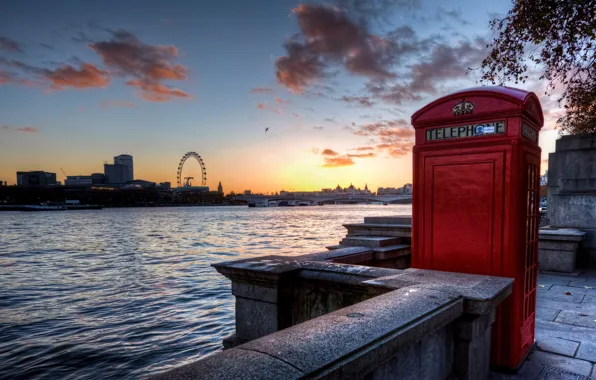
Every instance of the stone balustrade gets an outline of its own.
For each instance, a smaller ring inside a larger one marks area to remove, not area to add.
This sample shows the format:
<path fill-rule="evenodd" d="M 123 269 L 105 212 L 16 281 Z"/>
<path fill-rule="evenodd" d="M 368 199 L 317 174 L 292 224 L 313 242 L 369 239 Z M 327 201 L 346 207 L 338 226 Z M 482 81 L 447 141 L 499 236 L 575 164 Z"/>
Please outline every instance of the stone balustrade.
<path fill-rule="evenodd" d="M 483 379 L 488 377 L 491 327 L 498 304 L 511 293 L 512 279 L 415 269 L 397 270 L 323 261 L 339 254 L 336 250 L 296 257 L 269 256 L 215 264 L 217 270 L 232 280 L 232 291 L 236 298 L 236 335 L 225 340 L 228 349 L 186 366 L 158 375 L 155 379 L 246 379 L 357 378 L 445 379 L 449 376 L 464 379 Z M 356 255 L 371 254 L 362 249 L 346 248 Z"/>

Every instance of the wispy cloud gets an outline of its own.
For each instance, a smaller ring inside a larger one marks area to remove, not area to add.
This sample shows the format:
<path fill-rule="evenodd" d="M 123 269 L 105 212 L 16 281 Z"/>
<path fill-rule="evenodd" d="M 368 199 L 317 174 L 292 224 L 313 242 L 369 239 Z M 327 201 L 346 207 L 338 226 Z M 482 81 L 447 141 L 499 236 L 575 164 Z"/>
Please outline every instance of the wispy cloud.
<path fill-rule="evenodd" d="M 362 158 L 369 158 L 376 157 L 376 154 L 372 152 L 368 152 L 370 153 L 355 153 L 357 154 L 349 153 L 348 152 L 347 157 Z"/>
<path fill-rule="evenodd" d="M 313 129 L 318 130 L 322 130 L 326 127 L 322 126 L 313 126 Z"/>
<path fill-rule="evenodd" d="M 136 104 L 132 102 L 128 101 L 120 100 L 103 100 L 100 102 L 100 106 L 102 109 L 114 107 L 119 107 L 132 108 L 136 107 Z"/>
<path fill-rule="evenodd" d="M 377 150 L 386 152 L 389 156 L 394 158 L 401 157 L 409 153 L 413 145 L 414 131 L 406 120 L 401 119 L 395 120 L 383 120 L 376 122 L 352 127 L 352 133 L 359 136 L 374 137 L 374 141 L 380 140 L 375 146 Z M 366 151 L 372 147 L 361 147 L 355 149 Z"/>
<path fill-rule="evenodd" d="M 39 132 L 37 128 L 33 127 L 12 127 L 5 125 L 4 124 L 1 128 L 2 130 L 7 131 L 11 131 L 23 133 L 37 133 Z"/>
<path fill-rule="evenodd" d="M 273 91 L 273 89 L 272 88 L 260 87 L 255 87 L 250 90 L 251 93 L 272 93 Z"/>
<path fill-rule="evenodd" d="M 321 167 L 330 168 L 341 167 L 346 166 L 350 166 L 355 165 L 355 163 L 351 157 L 325 157 L 324 159 L 324 163 Z"/>
<path fill-rule="evenodd" d="M 3 51 L 11 53 L 24 53 L 24 51 L 21 45 L 17 42 L 7 37 L 0 36 L 0 51 Z"/>
<path fill-rule="evenodd" d="M 340 99 L 347 103 L 353 105 L 357 105 L 363 107 L 371 107 L 373 106 L 377 103 L 373 101 L 367 96 L 344 96 Z"/>

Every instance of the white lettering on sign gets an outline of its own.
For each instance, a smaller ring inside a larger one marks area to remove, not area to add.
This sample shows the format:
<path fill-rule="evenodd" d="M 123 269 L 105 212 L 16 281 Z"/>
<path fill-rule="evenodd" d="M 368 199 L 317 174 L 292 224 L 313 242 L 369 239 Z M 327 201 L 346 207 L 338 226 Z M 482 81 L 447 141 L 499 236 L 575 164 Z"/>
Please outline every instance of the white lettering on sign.
<path fill-rule="evenodd" d="M 505 134 L 505 121 L 497 121 L 488 123 L 465 125 L 459 126 L 428 129 L 426 132 L 426 140 L 429 141 L 457 138 L 462 138 L 500 134 Z"/>
<path fill-rule="evenodd" d="M 529 125 L 523 122 L 522 127 L 522 135 L 527 138 L 534 142 L 538 143 L 538 132 L 533 128 Z"/>

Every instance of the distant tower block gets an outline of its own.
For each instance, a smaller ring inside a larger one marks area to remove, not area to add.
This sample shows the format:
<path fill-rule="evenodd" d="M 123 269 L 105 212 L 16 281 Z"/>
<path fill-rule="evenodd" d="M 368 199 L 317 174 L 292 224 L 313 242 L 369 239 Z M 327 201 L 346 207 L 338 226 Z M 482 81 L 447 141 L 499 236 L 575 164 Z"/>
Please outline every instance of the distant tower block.
<path fill-rule="evenodd" d="M 124 177 L 124 182 L 130 181 L 134 180 L 134 176 L 133 157 L 130 155 L 124 154 L 120 154 L 122 155 L 116 156 L 114 158 L 114 165 L 124 165 L 126 168 L 126 174 Z"/>
<path fill-rule="evenodd" d="M 223 189 L 221 182 L 221 180 L 218 185 L 218 194 L 222 195 L 224 194 Z"/>

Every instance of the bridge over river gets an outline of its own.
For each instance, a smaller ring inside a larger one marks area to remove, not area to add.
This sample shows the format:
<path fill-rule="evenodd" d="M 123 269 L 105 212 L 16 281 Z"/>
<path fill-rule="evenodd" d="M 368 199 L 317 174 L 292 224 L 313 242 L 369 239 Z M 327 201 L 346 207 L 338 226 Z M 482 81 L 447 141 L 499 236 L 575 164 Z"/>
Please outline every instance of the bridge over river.
<path fill-rule="evenodd" d="M 315 195 L 293 196 L 265 195 L 239 195 L 232 198 L 237 201 L 245 201 L 248 203 L 254 203 L 265 200 L 272 201 L 308 201 L 314 203 L 330 204 L 353 203 L 369 203 L 374 202 L 400 204 L 404 204 L 411 203 L 412 199 L 411 195 L 384 195 L 380 196 L 372 195 Z"/>

